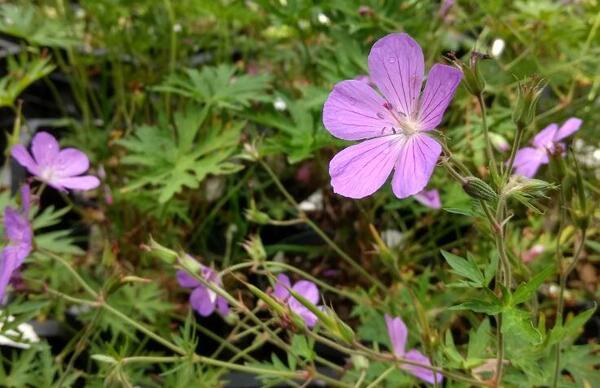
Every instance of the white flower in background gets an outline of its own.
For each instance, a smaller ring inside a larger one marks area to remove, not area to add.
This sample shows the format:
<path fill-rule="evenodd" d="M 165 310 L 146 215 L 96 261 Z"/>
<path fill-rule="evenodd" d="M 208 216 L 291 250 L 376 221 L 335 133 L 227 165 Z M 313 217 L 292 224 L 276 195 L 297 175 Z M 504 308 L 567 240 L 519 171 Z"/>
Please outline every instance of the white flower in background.
<path fill-rule="evenodd" d="M 280 97 L 276 97 L 274 101 L 273 100 L 273 105 L 276 111 L 284 111 L 287 109 L 287 105 L 285 101 Z"/>
<path fill-rule="evenodd" d="M 593 145 L 587 143 L 581 139 L 576 139 L 573 144 L 573 147 L 575 151 L 574 154 L 580 164 L 592 170 L 597 178 L 600 178 L 600 149 Z"/>
<path fill-rule="evenodd" d="M 494 39 L 491 50 L 491 55 L 496 58 L 500 56 L 504 50 L 505 46 L 505 41 L 502 39 Z"/>
<path fill-rule="evenodd" d="M 323 195 L 322 190 L 318 190 L 310 195 L 306 200 L 302 201 L 299 205 L 299 209 L 305 212 L 310 212 L 319 211 L 323 210 Z"/>
<path fill-rule="evenodd" d="M 26 349 L 30 348 L 30 344 L 39 342 L 40 340 L 38 336 L 35 332 L 32 325 L 27 323 L 22 323 L 17 326 L 16 330 L 12 329 L 6 331 L 5 334 L 12 337 L 19 337 L 22 339 L 19 341 L 15 341 L 4 335 L 0 335 L 0 346 L 9 346 L 22 349 Z M 12 316 L 8 316 L 6 320 L 9 322 L 13 322 L 15 318 Z M 3 324 L 0 320 L 0 329 L 2 328 Z"/>
<path fill-rule="evenodd" d="M 404 243 L 405 239 L 405 235 L 399 231 L 394 229 L 386 229 L 381 232 L 381 237 L 383 241 L 388 247 L 393 249 L 401 247 Z"/>
<path fill-rule="evenodd" d="M 317 17 L 318 22 L 321 24 L 325 25 L 329 25 L 330 23 L 331 22 L 329 17 L 325 14 L 320 12 Z"/>
<path fill-rule="evenodd" d="M 182 27 L 181 24 L 177 23 L 173 25 L 173 31 L 176 33 L 178 33 L 182 31 Z"/>

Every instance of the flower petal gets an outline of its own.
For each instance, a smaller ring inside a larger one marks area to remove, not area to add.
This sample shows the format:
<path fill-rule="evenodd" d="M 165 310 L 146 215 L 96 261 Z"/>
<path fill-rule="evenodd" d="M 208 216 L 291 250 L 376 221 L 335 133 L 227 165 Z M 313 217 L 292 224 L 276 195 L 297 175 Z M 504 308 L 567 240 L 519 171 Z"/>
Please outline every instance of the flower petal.
<path fill-rule="evenodd" d="M 28 170 L 31 174 L 36 175 L 38 174 L 38 168 L 37 164 L 33 159 L 30 154 L 27 150 L 23 145 L 18 144 L 13 147 L 11 151 L 11 154 L 16 161 Z"/>
<path fill-rule="evenodd" d="M 578 131 L 582 123 L 582 120 L 578 118 L 572 117 L 567 120 L 560 128 L 556 133 L 554 137 L 554 141 L 557 142 L 569 136 Z"/>
<path fill-rule="evenodd" d="M 430 130 L 436 128 L 442 121 L 443 115 L 451 101 L 462 78 L 462 73 L 459 69 L 449 66 L 441 64 L 435 64 L 430 70 L 426 84 L 423 93 L 419 102 L 419 110 L 418 121 L 420 122 L 422 130 Z"/>
<path fill-rule="evenodd" d="M 53 166 L 56 172 L 56 174 L 62 177 L 70 177 L 79 175 L 87 171 L 89 167 L 89 160 L 85 153 L 73 148 L 67 148 L 60 151 L 54 162 Z"/>
<path fill-rule="evenodd" d="M 304 321 L 306 325 L 310 328 L 314 327 L 318 321 L 318 317 L 303 305 L 301 309 L 295 309 L 290 306 L 290 308 L 298 314 Z"/>
<path fill-rule="evenodd" d="M 418 378 L 422 380 L 431 384 L 440 383 L 443 381 L 443 374 L 429 370 L 422 367 L 404 364 L 400 367 L 408 372 Z M 406 353 L 405 358 L 425 365 L 432 366 L 429 358 L 424 355 L 416 349 L 413 349 Z"/>
<path fill-rule="evenodd" d="M 188 288 L 194 288 L 198 287 L 202 285 L 202 283 L 195 278 L 193 276 L 182 270 L 178 270 L 176 273 L 176 277 L 178 282 L 181 287 Z"/>
<path fill-rule="evenodd" d="M 415 110 L 420 92 L 424 73 L 424 60 L 422 50 L 418 43 L 405 33 L 392 33 L 378 40 L 373 46 L 368 58 L 368 66 L 371 79 L 394 108 L 406 117 L 411 117 Z"/>
<path fill-rule="evenodd" d="M 554 139 L 556 134 L 558 130 L 558 125 L 553 123 L 539 132 L 533 139 L 532 143 L 535 147 L 542 148 L 553 148 Z"/>
<path fill-rule="evenodd" d="M 54 187 L 59 186 L 67 189 L 78 190 L 89 190 L 97 188 L 101 184 L 98 178 L 94 176 L 88 175 L 84 176 L 67 178 L 63 178 L 53 179 L 53 182 L 47 182 Z"/>
<path fill-rule="evenodd" d="M 433 189 L 428 191 L 422 191 L 414 195 L 413 198 L 425 206 L 434 209 L 441 209 L 441 201 L 440 196 L 438 190 Z"/>
<path fill-rule="evenodd" d="M 217 300 L 217 311 L 218 311 L 220 315 L 224 317 L 228 315 L 230 310 L 227 301 L 224 297 L 218 295 Z"/>
<path fill-rule="evenodd" d="M 194 310 L 198 312 L 202 316 L 206 317 L 211 315 L 214 311 L 216 306 L 216 302 L 211 299 L 209 292 L 207 288 L 203 286 L 199 286 L 193 290 L 190 296 L 190 303 Z"/>
<path fill-rule="evenodd" d="M 312 282 L 305 280 L 301 280 L 296 282 L 292 288 L 292 290 L 300 295 L 306 299 L 311 303 L 316 305 L 319 301 L 320 297 L 319 295 L 319 291 L 316 285 Z"/>
<path fill-rule="evenodd" d="M 4 300 L 6 289 L 9 283 L 14 270 L 18 267 L 17 262 L 17 256 L 14 247 L 5 247 L 2 252 L 0 266 L 0 302 L 1 304 Z"/>
<path fill-rule="evenodd" d="M 59 152 L 59 145 L 55 137 L 46 132 L 39 132 L 33 137 L 32 144 L 32 153 L 40 169 L 52 164 L 52 163 Z"/>
<path fill-rule="evenodd" d="M 388 333 L 390 340 L 392 346 L 393 354 L 398 357 L 402 357 L 404 356 L 408 332 L 407 328 L 405 324 L 400 317 L 393 318 L 386 314 L 385 319 Z"/>
<path fill-rule="evenodd" d="M 290 280 L 288 276 L 284 274 L 278 274 L 276 282 L 274 286 L 274 290 L 272 296 L 284 302 L 289 296 L 289 289 L 291 288 L 291 284 Z"/>
<path fill-rule="evenodd" d="M 401 135 L 391 135 L 368 140 L 346 148 L 334 156 L 329 165 L 329 171 L 331 178 L 331 184 L 335 193 L 351 198 L 363 198 L 372 194 L 384 184 L 392 170 L 405 136 Z"/>
<path fill-rule="evenodd" d="M 371 87 L 365 82 L 354 80 L 346 80 L 335 85 L 323 107 L 323 123 L 326 129 L 333 135 L 341 139 L 350 140 L 357 140 L 376 137 L 392 133 L 395 121 L 385 107 L 386 101 Z"/>
<path fill-rule="evenodd" d="M 418 193 L 424 189 L 428 182 L 432 174 L 441 153 L 441 146 L 435 139 L 423 134 L 416 134 L 407 138 L 402 145 L 395 167 L 395 172 L 392 181 L 392 187 L 395 195 L 399 198 L 405 198 Z"/>
<path fill-rule="evenodd" d="M 549 159 L 546 151 L 542 149 L 529 147 L 526 147 L 518 150 L 515 156 L 514 167 L 514 174 L 524 176 L 530 178 L 534 177 L 537 171 L 542 164 L 548 164 Z"/>

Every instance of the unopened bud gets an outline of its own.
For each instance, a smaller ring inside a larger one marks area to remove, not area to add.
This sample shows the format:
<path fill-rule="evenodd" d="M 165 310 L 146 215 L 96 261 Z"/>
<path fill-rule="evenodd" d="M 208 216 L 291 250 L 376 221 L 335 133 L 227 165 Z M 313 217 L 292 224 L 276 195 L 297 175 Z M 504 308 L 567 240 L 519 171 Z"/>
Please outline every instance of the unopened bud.
<path fill-rule="evenodd" d="M 517 103 L 513 112 L 512 118 L 519 131 L 525 128 L 534 120 L 536 112 L 537 105 L 542 92 L 545 86 L 545 81 L 540 77 L 536 75 L 518 83 L 518 92 Z"/>
<path fill-rule="evenodd" d="M 483 92 L 485 88 L 485 81 L 478 67 L 478 62 L 482 59 L 489 59 L 488 55 L 473 51 L 471 54 L 468 65 L 455 56 L 451 55 L 452 62 L 460 68 L 464 74 L 463 83 L 469 92 L 470 93 L 475 96 L 480 96 Z"/>
<path fill-rule="evenodd" d="M 246 251 L 252 260 L 256 261 L 266 261 L 267 255 L 264 246 L 261 239 L 259 235 L 251 235 L 250 238 L 242 243 L 242 246 Z"/>
<path fill-rule="evenodd" d="M 259 224 L 264 225 L 269 223 L 271 219 L 270 219 L 269 215 L 257 209 L 254 199 L 250 200 L 250 206 L 245 212 L 246 219 L 251 222 Z"/>
<path fill-rule="evenodd" d="M 499 151 L 500 152 L 505 152 L 509 150 L 511 146 L 510 145 L 506 138 L 501 135 L 497 134 L 498 133 L 489 132 L 489 137 L 491 142 L 495 149 Z"/>
<path fill-rule="evenodd" d="M 155 241 L 151 236 L 149 243 L 141 246 L 141 247 L 155 257 L 169 264 L 173 264 L 179 255 L 174 251 L 168 248 L 163 246 Z"/>
<path fill-rule="evenodd" d="M 357 370 L 365 370 L 369 368 L 369 359 L 364 356 L 355 354 L 351 356 L 352 365 L 353 364 Z"/>
<path fill-rule="evenodd" d="M 487 201 L 493 201 L 497 199 L 497 195 L 495 191 L 488 184 L 482 180 L 476 177 L 470 176 L 471 177 L 466 177 L 462 187 L 465 192 L 470 196 L 475 199 Z"/>

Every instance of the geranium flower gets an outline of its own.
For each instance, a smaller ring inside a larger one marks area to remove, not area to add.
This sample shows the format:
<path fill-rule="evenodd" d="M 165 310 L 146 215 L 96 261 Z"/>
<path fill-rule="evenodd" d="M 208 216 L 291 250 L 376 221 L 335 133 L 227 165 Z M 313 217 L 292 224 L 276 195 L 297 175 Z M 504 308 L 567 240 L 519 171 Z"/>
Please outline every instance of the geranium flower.
<path fill-rule="evenodd" d="M 393 169 L 392 190 L 398 198 L 406 198 L 423 190 L 429 180 L 441 152 L 441 145 L 426 133 L 439 125 L 462 77 L 462 72 L 455 68 L 437 63 L 431 68 L 423 93 L 421 89 L 424 73 L 424 61 L 421 47 L 406 33 L 395 33 L 378 40 L 372 47 L 368 60 L 370 79 L 376 86 L 377 90 L 365 82 L 357 80 L 346 80 L 336 84 L 325 103 L 323 111 L 323 124 L 332 135 L 345 140 L 366 140 L 341 151 L 331 160 L 329 171 L 334 192 L 350 198 L 362 198 L 372 194 L 384 184 Z"/>
<path fill-rule="evenodd" d="M 438 190 L 434 189 L 427 191 L 422 191 L 414 195 L 413 198 L 423 205 L 430 208 L 435 209 L 440 209 L 442 205 L 441 206 L 441 201 L 440 196 Z"/>
<path fill-rule="evenodd" d="M 2 250 L 0 266 L 0 302 L 4 299 L 5 290 L 10 281 L 13 274 L 23 263 L 26 258 L 30 253 L 32 249 L 33 232 L 29 220 L 30 190 L 28 185 L 24 185 L 21 190 L 22 211 L 15 210 L 11 207 L 6 207 L 4 211 L 4 225 L 5 235 L 8 241 L 6 245 Z"/>
<path fill-rule="evenodd" d="M 318 319 L 317 316 L 290 294 L 289 288 L 306 299 L 311 303 L 315 305 L 319 302 L 320 297 L 318 287 L 312 282 L 305 280 L 301 280 L 297 282 L 292 286 L 289 277 L 284 274 L 279 274 L 272 295 L 281 302 L 287 304 L 290 309 L 301 317 L 308 327 L 312 327 L 316 324 Z"/>
<path fill-rule="evenodd" d="M 45 132 L 39 132 L 33 137 L 31 149 L 31 155 L 23 145 L 15 145 L 10 152 L 12 156 L 35 177 L 60 191 L 73 190 L 88 190 L 93 189 L 99 186 L 100 182 L 97 177 L 90 175 L 79 176 L 88 170 L 89 166 L 89 159 L 84 153 L 74 148 L 66 148 L 61 151 L 57 141 L 53 136 Z"/>
<path fill-rule="evenodd" d="M 559 128 L 557 124 L 553 123 L 548 126 L 538 133 L 533 139 L 532 143 L 533 147 L 525 147 L 518 150 L 515 156 L 514 166 L 515 174 L 524 176 L 530 178 L 534 176 L 541 165 L 549 163 L 549 157 L 553 154 L 557 152 L 557 147 L 564 151 L 565 145 L 560 141 L 578 131 L 582 123 L 582 119 L 571 117 Z"/>
<path fill-rule="evenodd" d="M 225 316 L 229 314 L 229 307 L 225 298 L 219 295 L 183 270 L 179 270 L 176 274 L 178 282 L 181 287 L 193 289 L 189 299 L 192 307 L 200 315 L 205 317 L 210 316 L 216 309 L 220 315 Z M 222 282 L 217 272 L 211 268 L 201 264 L 200 274 L 203 279 L 220 287 L 222 286 Z"/>
<path fill-rule="evenodd" d="M 406 352 L 406 346 L 408 334 L 408 331 L 406 326 L 400 317 L 393 318 L 386 314 L 385 319 L 388 333 L 392 346 L 393 354 L 397 357 L 413 361 L 425 365 L 431 366 L 429 358 L 417 350 L 416 349 L 412 349 Z M 443 375 L 421 367 L 407 364 L 403 364 L 401 368 L 418 378 L 426 382 L 433 384 L 437 381 L 437 383 L 441 383 L 443 380 Z"/>

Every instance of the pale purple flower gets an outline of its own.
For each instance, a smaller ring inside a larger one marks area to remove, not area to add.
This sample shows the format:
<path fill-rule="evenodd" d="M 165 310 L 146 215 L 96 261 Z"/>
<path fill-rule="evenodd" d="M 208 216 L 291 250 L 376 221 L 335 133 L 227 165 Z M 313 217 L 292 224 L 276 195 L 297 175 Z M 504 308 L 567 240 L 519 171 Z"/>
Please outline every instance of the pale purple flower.
<path fill-rule="evenodd" d="M 417 362 L 424 365 L 431 366 L 429 358 L 416 349 L 412 349 L 406 352 L 406 346 L 408 335 L 407 327 L 400 317 L 393 318 L 386 314 L 385 319 L 388 333 L 392 346 L 393 354 L 397 357 Z M 401 368 L 420 379 L 426 382 L 433 384 L 437 381 L 437 383 L 441 383 L 443 380 L 443 375 L 441 374 L 422 367 L 406 364 L 402 364 Z"/>
<path fill-rule="evenodd" d="M 227 316 L 229 312 L 229 307 L 225 298 L 219 295 L 192 276 L 183 270 L 179 270 L 176 274 L 178 282 L 181 287 L 193 289 L 189 299 L 192 307 L 200 315 L 205 317 L 210 316 L 216 309 L 221 316 Z M 211 268 L 200 264 L 200 276 L 208 282 L 220 287 L 222 286 L 222 282 L 217 272 Z"/>
<path fill-rule="evenodd" d="M 434 209 L 438 209 L 442 208 L 440 196 L 438 190 L 434 189 L 427 191 L 422 191 L 414 195 L 413 198 L 423 205 L 430 208 Z"/>
<path fill-rule="evenodd" d="M 24 185 L 21 190 L 22 211 L 15 210 L 11 207 L 6 207 L 4 211 L 4 224 L 5 236 L 8 241 L 6 245 L 2 250 L 0 266 L 0 301 L 4 300 L 4 294 L 13 274 L 23 263 L 25 259 L 30 253 L 32 249 L 33 231 L 29 220 L 30 190 L 28 185 Z"/>
<path fill-rule="evenodd" d="M 406 198 L 423 190 L 430 178 L 441 152 L 441 145 L 427 133 L 439 125 L 462 77 L 462 72 L 455 68 L 437 63 L 431 69 L 424 89 L 421 94 L 424 71 L 424 60 L 421 47 L 406 33 L 395 33 L 378 40 L 372 47 L 368 60 L 370 79 L 376 86 L 377 90 L 364 81 L 348 80 L 337 83 L 325 103 L 323 111 L 323 124 L 332 135 L 345 140 L 366 140 L 340 151 L 330 162 L 329 171 L 334 192 L 350 198 L 361 198 L 371 195 L 384 184 L 393 170 L 392 189 L 397 197 Z"/>
<path fill-rule="evenodd" d="M 446 20 L 451 8 L 454 6 L 455 0 L 442 0 L 440 7 L 438 11 L 438 15 L 441 19 Z"/>
<path fill-rule="evenodd" d="M 557 124 L 553 123 L 548 126 L 541 131 L 533 138 L 532 147 L 525 147 L 518 150 L 516 154 L 514 164 L 515 174 L 524 176 L 530 178 L 534 176 L 541 165 L 549 163 L 550 156 L 558 152 L 562 153 L 566 146 L 560 141 L 578 131 L 582 123 L 582 119 L 571 117 L 559 128 Z"/>
<path fill-rule="evenodd" d="M 316 315 L 291 295 L 289 291 L 290 289 L 306 299 L 311 303 L 315 305 L 319 302 L 320 298 L 319 291 L 316 285 L 312 282 L 305 280 L 301 280 L 292 285 L 289 277 L 284 274 L 279 274 L 272 295 L 281 302 L 287 304 L 290 309 L 301 317 L 308 327 L 312 327 L 316 324 L 318 319 Z"/>
<path fill-rule="evenodd" d="M 81 175 L 89 169 L 89 160 L 86 154 L 74 148 L 66 148 L 61 150 L 57 141 L 51 134 L 44 132 L 39 132 L 33 137 L 31 149 L 31 155 L 23 145 L 15 145 L 12 149 L 11 153 L 14 158 L 33 175 L 43 182 L 44 182 L 58 190 L 65 191 L 68 189 L 75 190 L 88 190 L 93 189 L 99 186 L 100 182 L 97 177 L 90 175 Z"/>
<path fill-rule="evenodd" d="M 535 245 L 530 248 L 530 249 L 526 251 L 521 254 L 521 258 L 523 262 L 527 263 L 532 261 L 544 252 L 545 248 L 542 244 L 535 244 Z"/>

